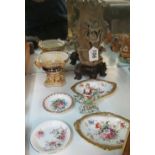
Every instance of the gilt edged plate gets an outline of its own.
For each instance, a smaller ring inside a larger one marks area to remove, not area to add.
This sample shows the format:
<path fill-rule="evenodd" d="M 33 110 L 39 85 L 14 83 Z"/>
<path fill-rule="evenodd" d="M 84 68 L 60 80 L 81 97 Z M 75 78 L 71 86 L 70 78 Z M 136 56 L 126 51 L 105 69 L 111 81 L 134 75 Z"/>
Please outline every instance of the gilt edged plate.
<path fill-rule="evenodd" d="M 37 152 L 42 153 L 48 154 L 57 152 L 63 149 L 69 144 L 71 137 L 71 131 L 68 125 L 64 122 L 57 120 L 50 120 L 52 121 L 47 121 L 42 123 L 35 128 L 32 133 L 30 139 L 30 143 L 31 141 L 32 146 Z"/>
<path fill-rule="evenodd" d="M 52 94 L 48 96 L 44 99 L 43 104 L 44 109 L 50 112 L 56 113 L 60 113 L 65 111 L 69 109 L 73 106 L 73 101 L 71 96 L 67 94 L 61 93 L 54 93 L 56 94 Z"/>
<path fill-rule="evenodd" d="M 116 149 L 121 149 L 123 146 L 126 140 L 129 130 L 129 120 L 127 120 L 127 119 L 115 114 L 106 112 L 101 112 L 97 113 L 86 115 L 74 123 L 74 126 L 79 135 L 90 143 L 95 145 L 103 149 L 113 150 Z"/>
<path fill-rule="evenodd" d="M 94 79 L 89 79 L 91 80 L 87 80 L 81 81 L 72 86 L 71 89 L 76 93 L 80 95 L 85 96 L 89 98 L 89 97 L 98 96 L 97 98 L 99 98 L 112 94 L 116 88 L 117 84 L 116 83 L 104 80 Z"/>

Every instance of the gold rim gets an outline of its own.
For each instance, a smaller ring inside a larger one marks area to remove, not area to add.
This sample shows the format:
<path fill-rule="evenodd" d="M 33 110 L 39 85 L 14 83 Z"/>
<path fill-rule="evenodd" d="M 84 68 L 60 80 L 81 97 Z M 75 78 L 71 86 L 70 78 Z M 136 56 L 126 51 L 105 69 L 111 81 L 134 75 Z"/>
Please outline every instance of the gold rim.
<path fill-rule="evenodd" d="M 57 48 L 53 48 L 49 49 L 41 47 L 38 45 L 39 47 L 43 52 L 43 53 L 48 52 L 52 51 L 50 52 L 55 51 L 61 52 L 60 51 L 64 50 L 65 46 Z"/>
<path fill-rule="evenodd" d="M 51 113 L 55 113 L 60 114 L 58 113 L 63 113 L 69 110 L 73 107 L 74 103 L 73 105 L 73 98 L 69 95 L 65 93 L 55 93 L 48 95 L 43 101 L 43 108 L 47 111 Z M 45 104 L 46 99 L 50 97 L 50 96 L 57 95 L 58 94 L 67 95 L 71 100 L 71 105 L 66 109 L 60 112 L 52 111 L 47 108 Z"/>
<path fill-rule="evenodd" d="M 100 81 L 104 82 L 102 81 L 109 83 L 113 85 L 113 86 L 112 90 L 108 93 L 99 97 L 99 99 L 112 94 L 116 89 L 117 85 L 115 82 L 107 81 L 108 80 L 94 79 L 88 79 L 90 80 L 85 80 L 78 82 L 71 87 L 72 91 L 78 94 L 79 95 L 83 95 L 81 94 L 75 90 L 75 87 L 79 84 L 83 82 L 89 81 L 87 82 L 92 81 L 96 81 L 94 80 L 98 81 Z"/>
<path fill-rule="evenodd" d="M 90 143 L 101 148 L 105 150 L 112 150 L 119 149 L 123 148 L 123 144 L 117 145 L 111 146 L 113 145 L 100 144 L 92 141 L 83 134 L 80 129 L 80 125 L 82 120 L 91 116 L 97 115 L 98 117 L 98 115 L 103 116 L 111 115 L 112 116 L 117 117 L 124 120 L 125 121 L 129 123 L 131 122 L 127 119 L 119 115 L 108 112 L 96 112 L 98 113 L 89 114 L 84 116 L 75 122 L 74 123 L 74 127 L 81 137 L 88 141 Z M 129 125 L 128 132 L 130 127 Z"/>
<path fill-rule="evenodd" d="M 46 48 L 41 46 L 40 43 L 41 45 L 41 39 L 38 43 L 38 47 L 41 49 L 42 49 L 43 52 L 53 51 L 57 50 L 60 51 L 64 49 L 65 47 L 65 42 L 64 45 L 52 48 Z"/>

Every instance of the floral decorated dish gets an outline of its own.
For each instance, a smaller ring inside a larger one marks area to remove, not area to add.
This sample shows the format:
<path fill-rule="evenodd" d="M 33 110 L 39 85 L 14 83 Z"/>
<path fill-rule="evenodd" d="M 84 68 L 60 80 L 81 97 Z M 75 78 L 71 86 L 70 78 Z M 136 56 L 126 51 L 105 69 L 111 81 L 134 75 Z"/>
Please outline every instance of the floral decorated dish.
<path fill-rule="evenodd" d="M 113 93 L 116 88 L 116 83 L 104 80 L 90 79 L 89 80 L 85 80 L 77 83 L 71 87 L 71 88 L 74 92 L 78 94 L 86 97 L 89 98 L 95 97 L 96 99 L 99 98 L 106 96 L 112 93 Z"/>
<path fill-rule="evenodd" d="M 58 39 L 51 39 L 49 40 L 43 40 L 39 41 L 38 46 L 44 51 L 52 51 L 59 50 L 57 51 L 62 50 L 63 50 L 65 46 L 65 41 Z"/>
<path fill-rule="evenodd" d="M 52 121 L 47 121 L 42 123 L 35 128 L 32 133 L 30 139 L 30 141 L 33 147 L 37 152 L 42 153 L 46 153 L 51 154 L 49 153 L 54 153 L 61 150 L 65 148 L 69 142 L 71 138 L 71 131 L 68 125 L 65 123 L 61 121 L 55 120 L 50 120 Z"/>
<path fill-rule="evenodd" d="M 60 113 L 65 111 L 71 108 L 73 104 L 73 102 L 72 97 L 67 94 L 61 93 L 54 93 L 56 94 L 52 94 L 46 97 L 43 102 L 43 106 L 45 109 L 46 110 L 50 112 Z"/>
<path fill-rule="evenodd" d="M 129 120 L 115 114 L 106 112 L 100 112 L 98 113 L 97 113 L 86 115 L 80 119 L 75 122 L 74 125 L 76 130 L 82 138 L 83 138 L 89 142 L 103 149 L 113 150 L 114 149 L 120 149 L 123 147 L 124 143 L 126 140 L 129 130 Z"/>

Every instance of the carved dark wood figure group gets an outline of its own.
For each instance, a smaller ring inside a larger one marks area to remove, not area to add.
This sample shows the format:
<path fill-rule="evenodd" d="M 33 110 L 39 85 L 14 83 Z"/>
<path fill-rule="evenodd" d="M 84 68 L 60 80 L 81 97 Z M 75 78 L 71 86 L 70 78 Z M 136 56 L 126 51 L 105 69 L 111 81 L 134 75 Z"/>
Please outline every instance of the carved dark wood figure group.
<path fill-rule="evenodd" d="M 101 55 L 100 57 L 101 51 L 100 52 L 101 46 L 101 44 L 106 34 L 108 29 L 108 25 L 105 21 L 103 17 L 105 4 L 97 1 L 92 1 L 90 2 L 86 1 L 82 1 L 78 0 L 80 1 L 76 1 L 76 13 L 75 17 L 78 17 L 69 23 L 71 27 L 74 25 L 74 32 L 73 32 L 77 37 L 78 46 L 76 50 L 76 52 L 72 53 L 70 58 L 72 63 L 70 64 L 75 65 L 77 60 L 79 60 L 79 64 L 76 65 L 74 73 L 75 73 L 75 79 L 79 79 L 78 80 L 82 78 L 82 75 L 87 75 L 91 78 L 96 78 L 99 73 L 102 77 L 106 75 L 106 65 L 103 61 Z M 75 29 L 76 26 L 76 31 Z"/>

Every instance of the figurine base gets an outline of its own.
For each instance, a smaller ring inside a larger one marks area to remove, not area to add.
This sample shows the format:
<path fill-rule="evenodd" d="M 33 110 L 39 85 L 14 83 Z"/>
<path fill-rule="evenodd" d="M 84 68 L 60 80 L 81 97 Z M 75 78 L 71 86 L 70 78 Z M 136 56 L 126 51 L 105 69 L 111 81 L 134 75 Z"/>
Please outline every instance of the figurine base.
<path fill-rule="evenodd" d="M 64 85 L 65 83 L 65 81 L 64 72 L 62 71 L 58 72 L 54 72 L 56 73 L 52 72 L 46 72 L 47 76 L 46 80 L 44 81 L 44 85 L 47 87 L 54 87 L 52 86 L 57 87 L 59 87 Z"/>
<path fill-rule="evenodd" d="M 99 108 L 98 107 L 94 105 L 88 106 L 84 105 L 80 105 L 79 110 L 80 113 L 83 114 L 88 114 L 93 113 L 100 112 Z"/>
<path fill-rule="evenodd" d="M 47 87 L 60 87 L 64 85 L 65 85 L 66 82 L 64 81 L 60 83 L 52 83 L 45 81 L 44 82 L 44 86 Z"/>
<path fill-rule="evenodd" d="M 99 112 L 100 111 L 98 107 L 96 106 L 95 101 L 93 98 L 89 99 L 88 98 L 81 95 L 75 95 L 74 98 L 75 103 L 79 103 L 80 104 L 79 108 L 79 112 L 82 114 L 86 114 Z"/>
<path fill-rule="evenodd" d="M 82 75 L 86 75 L 90 77 L 88 78 L 91 78 L 96 79 L 98 74 L 100 74 L 100 76 L 104 76 L 102 77 L 106 76 L 106 69 L 107 71 L 106 64 L 102 62 L 100 63 L 95 66 L 87 66 L 80 63 L 76 65 L 75 69 L 74 71 L 75 75 L 74 79 L 80 80 L 82 77 Z"/>

